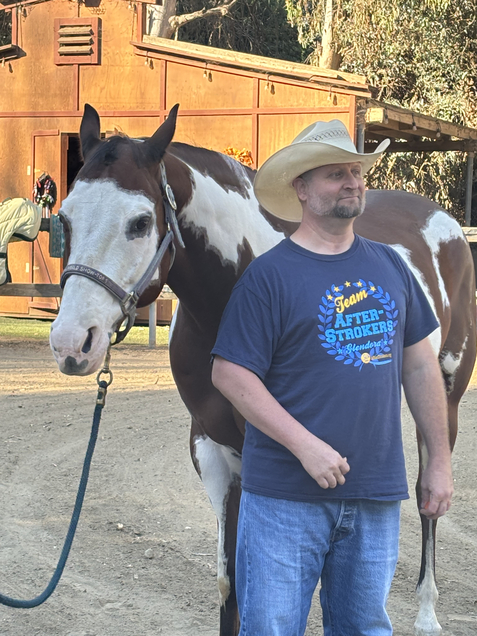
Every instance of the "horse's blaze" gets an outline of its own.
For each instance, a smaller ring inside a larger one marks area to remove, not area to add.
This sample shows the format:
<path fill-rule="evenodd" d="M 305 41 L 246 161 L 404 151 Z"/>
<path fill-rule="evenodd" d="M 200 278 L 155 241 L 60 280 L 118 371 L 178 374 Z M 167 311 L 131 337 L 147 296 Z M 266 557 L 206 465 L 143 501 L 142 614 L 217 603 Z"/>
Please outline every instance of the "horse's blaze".
<path fill-rule="evenodd" d="M 113 179 L 94 181 L 77 181 L 72 191 L 62 204 L 61 213 L 72 227 L 69 263 L 86 264 L 102 272 L 128 292 L 147 269 L 156 252 L 160 234 L 156 225 L 155 206 L 151 198 L 142 193 L 125 191 Z M 59 314 L 52 326 L 50 342 L 61 372 L 72 375 L 86 375 L 96 372 L 100 367 L 115 326 L 122 317 L 119 301 L 106 290 L 93 281 L 74 275 L 67 279 Z M 154 220 L 147 232 L 131 240 L 131 223 L 143 215 Z M 122 257 L 125 253 L 128 257 L 127 263 Z"/>

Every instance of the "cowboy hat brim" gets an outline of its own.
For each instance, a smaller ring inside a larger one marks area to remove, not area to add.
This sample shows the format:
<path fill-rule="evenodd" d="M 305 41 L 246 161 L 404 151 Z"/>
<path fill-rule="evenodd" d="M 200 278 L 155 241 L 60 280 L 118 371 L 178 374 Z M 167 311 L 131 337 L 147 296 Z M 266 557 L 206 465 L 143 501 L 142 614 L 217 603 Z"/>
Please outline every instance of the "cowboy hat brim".
<path fill-rule="evenodd" d="M 294 179 L 308 171 L 325 165 L 347 163 L 361 163 L 363 175 L 368 171 L 389 145 L 391 140 L 387 139 L 380 143 L 374 152 L 365 154 L 348 151 L 344 149 L 330 144 L 313 141 L 296 143 L 285 147 L 273 154 L 261 167 L 256 175 L 254 183 L 254 192 L 260 204 L 273 215 L 288 221 L 301 221 L 302 215 L 302 207 L 292 183 Z"/>

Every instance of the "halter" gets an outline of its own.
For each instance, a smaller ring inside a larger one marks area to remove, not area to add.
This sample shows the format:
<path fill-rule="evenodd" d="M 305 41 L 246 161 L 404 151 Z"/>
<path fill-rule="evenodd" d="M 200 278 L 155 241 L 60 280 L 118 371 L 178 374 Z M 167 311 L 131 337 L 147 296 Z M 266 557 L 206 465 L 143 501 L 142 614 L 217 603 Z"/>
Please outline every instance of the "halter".
<path fill-rule="evenodd" d="M 160 265 L 167 250 L 171 247 L 172 253 L 169 269 L 173 266 L 175 255 L 175 247 L 173 242 L 174 236 L 181 247 L 185 247 L 180 231 L 176 215 L 177 206 L 172 189 L 168 183 L 164 162 L 160 161 L 161 179 L 161 188 L 167 228 L 167 232 L 162 240 L 156 253 L 146 271 L 130 292 L 124 290 L 110 278 L 96 269 L 85 265 L 77 264 L 67 265 L 63 271 L 60 281 L 60 285 L 63 289 L 67 280 L 72 275 L 82 276 L 99 284 L 114 296 L 119 302 L 122 313 L 122 317 L 116 325 L 115 332 L 116 338 L 113 344 L 117 344 L 123 340 L 133 325 L 138 301 L 148 286 L 154 274 L 158 268 L 160 277 Z M 126 321 L 125 327 L 120 332 L 120 326 Z"/>

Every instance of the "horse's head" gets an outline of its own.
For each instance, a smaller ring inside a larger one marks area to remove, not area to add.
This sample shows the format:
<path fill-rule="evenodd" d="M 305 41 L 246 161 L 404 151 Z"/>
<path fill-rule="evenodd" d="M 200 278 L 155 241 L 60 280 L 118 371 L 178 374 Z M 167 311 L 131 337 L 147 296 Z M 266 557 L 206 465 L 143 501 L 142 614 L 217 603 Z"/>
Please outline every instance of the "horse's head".
<path fill-rule="evenodd" d="M 86 104 L 80 130 L 81 147 L 85 162 L 68 197 L 64 200 L 59 213 L 65 226 L 69 256 L 62 278 L 64 289 L 60 312 L 52 326 L 50 343 L 61 372 L 74 375 L 91 374 L 100 367 L 110 341 L 125 319 L 132 326 L 135 307 L 148 305 L 156 299 L 165 281 L 173 259 L 174 248 L 171 227 L 178 233 L 174 212 L 174 199 L 166 179 L 162 158 L 174 134 L 178 106 L 172 109 L 168 118 L 152 136 L 144 141 L 121 136 L 101 140 L 99 115 L 91 106 Z"/>

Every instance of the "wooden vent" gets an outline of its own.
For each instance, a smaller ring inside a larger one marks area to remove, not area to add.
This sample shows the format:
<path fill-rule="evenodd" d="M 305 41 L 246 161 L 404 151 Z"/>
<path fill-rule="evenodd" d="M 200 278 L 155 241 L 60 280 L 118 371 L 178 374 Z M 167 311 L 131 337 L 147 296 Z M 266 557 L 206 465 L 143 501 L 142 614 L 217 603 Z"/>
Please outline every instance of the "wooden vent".
<path fill-rule="evenodd" d="M 55 65 L 76 64 L 100 64 L 101 19 L 96 17 L 91 18 L 85 18 L 55 19 L 56 42 L 55 47 Z"/>

